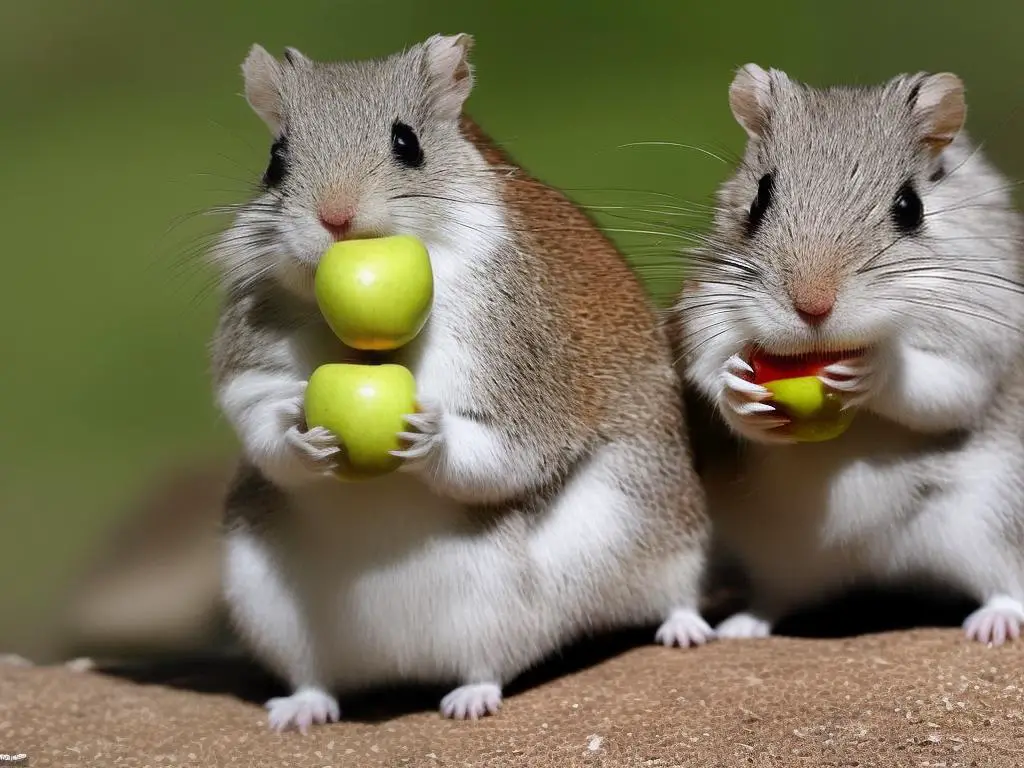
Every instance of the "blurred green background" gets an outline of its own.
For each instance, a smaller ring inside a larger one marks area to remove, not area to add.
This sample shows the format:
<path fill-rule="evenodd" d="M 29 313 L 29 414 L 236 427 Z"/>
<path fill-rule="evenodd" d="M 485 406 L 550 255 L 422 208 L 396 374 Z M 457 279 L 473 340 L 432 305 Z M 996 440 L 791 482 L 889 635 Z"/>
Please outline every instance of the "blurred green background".
<path fill-rule="evenodd" d="M 729 115 L 726 93 L 734 68 L 748 61 L 779 67 L 811 83 L 879 81 L 903 70 L 954 70 L 966 79 L 970 129 L 1010 176 L 1024 175 L 1022 95 L 1024 4 L 1014 2 L 773 2 L 686 3 L 675 0 L 366 1 L 344 0 L 245 1 L 9 0 L 0 5 L 0 196 L 4 249 L 0 311 L 4 357 L 0 388 L 0 649 L 42 655 L 59 597 L 141 490 L 163 468 L 176 461 L 226 457 L 234 450 L 234 440 L 212 407 L 205 350 L 215 311 L 212 283 L 196 252 L 204 234 L 226 222 L 192 214 L 210 206 L 244 199 L 264 168 L 269 138 L 242 98 L 239 64 L 255 40 L 276 52 L 291 44 L 315 58 L 356 58 L 387 54 L 436 32 L 472 32 L 478 81 L 468 108 L 528 169 L 591 205 L 637 204 L 630 189 L 682 206 L 706 202 L 729 168 L 703 150 L 728 157 L 741 149 L 743 136 Z M 667 235 L 613 233 L 639 264 L 659 262 L 681 242 L 663 222 L 623 223 L 604 213 L 599 219 L 609 227 L 645 229 Z M 672 275 L 660 268 L 643 270 L 659 295 L 672 288 Z M 622 145 L 650 141 L 677 142 L 699 148 Z M 672 226 L 701 227 L 703 219 L 680 217 Z"/>

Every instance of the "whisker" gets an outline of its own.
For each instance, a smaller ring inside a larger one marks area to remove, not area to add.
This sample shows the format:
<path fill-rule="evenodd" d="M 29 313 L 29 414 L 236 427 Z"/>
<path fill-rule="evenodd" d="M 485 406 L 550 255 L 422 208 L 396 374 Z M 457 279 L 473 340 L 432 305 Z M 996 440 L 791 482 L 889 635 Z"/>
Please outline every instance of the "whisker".
<path fill-rule="evenodd" d="M 996 187 L 980 193 L 966 197 L 957 204 L 952 206 L 924 213 L 925 218 L 939 215 L 943 213 L 953 212 L 969 208 L 982 207 L 989 207 L 984 204 L 968 204 L 972 201 L 990 195 L 997 194 L 1001 192 L 1009 191 L 1024 184 L 1024 180 L 1020 180 Z"/>
<path fill-rule="evenodd" d="M 856 274 L 861 274 L 871 265 L 877 261 L 881 256 L 905 238 L 905 235 L 898 236 L 886 246 L 879 250 L 865 261 L 865 262 L 853 272 Z"/>
<path fill-rule="evenodd" d="M 691 359 L 696 356 L 698 352 L 708 344 L 714 341 L 724 335 L 731 332 L 733 328 L 728 326 L 716 332 L 696 345 L 684 346 L 684 351 L 675 360 L 675 365 L 677 365 L 682 361 L 687 358 Z"/>
<path fill-rule="evenodd" d="M 621 145 L 617 148 L 627 148 L 645 146 L 666 146 L 689 149 L 699 152 L 717 160 L 723 164 L 727 164 L 726 160 L 718 155 L 706 149 L 692 145 L 667 141 L 644 141 L 642 142 L 633 142 Z"/>
<path fill-rule="evenodd" d="M 948 178 L 961 169 L 981 152 L 984 145 L 984 141 L 979 141 L 966 158 L 959 163 L 951 170 L 944 175 L 935 185 L 936 188 L 942 185 Z"/>
<path fill-rule="evenodd" d="M 943 303 L 941 307 L 935 303 L 922 299 L 916 299 L 904 295 L 897 299 L 891 300 L 926 307 L 934 311 L 937 309 L 947 310 L 951 310 L 960 314 L 989 322 L 1015 332 L 1020 332 L 1021 328 L 1000 319 L 959 307 L 955 303 L 947 302 Z"/>
<path fill-rule="evenodd" d="M 587 210 L 596 211 L 623 210 L 644 213 L 650 213 L 659 215 L 696 218 L 705 216 L 705 212 L 693 211 L 685 211 L 681 209 L 677 211 L 652 209 L 648 208 L 639 208 L 627 206 L 620 206 L 603 205 L 599 206 L 580 206 Z"/>
<path fill-rule="evenodd" d="M 1018 293 L 1024 294 L 1024 283 L 1002 276 L 964 267 L 950 266 L 922 266 L 918 267 L 903 267 L 881 271 L 873 269 L 868 272 L 874 272 L 876 277 L 901 277 L 911 275 L 923 275 L 934 280 L 944 280 L 957 284 L 971 284 L 996 288 L 1001 288 Z M 961 277 L 965 275 L 986 279 L 973 280 L 969 277 Z"/>

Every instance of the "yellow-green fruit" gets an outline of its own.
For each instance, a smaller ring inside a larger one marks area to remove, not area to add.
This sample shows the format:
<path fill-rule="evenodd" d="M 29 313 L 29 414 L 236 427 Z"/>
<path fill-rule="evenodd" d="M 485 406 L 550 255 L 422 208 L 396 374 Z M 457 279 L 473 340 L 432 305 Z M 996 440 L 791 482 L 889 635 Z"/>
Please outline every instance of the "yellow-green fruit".
<path fill-rule="evenodd" d="M 345 448 L 351 471 L 341 475 L 343 479 L 360 479 L 387 473 L 397 468 L 401 460 L 388 453 L 404 447 L 396 434 L 409 429 L 403 417 L 416 411 L 416 385 L 412 373 L 404 366 L 393 364 L 369 365 L 339 363 L 323 365 L 315 370 L 309 380 L 305 395 L 305 413 L 308 428 L 325 427 L 338 436 Z"/>
<path fill-rule="evenodd" d="M 843 411 L 841 397 L 832 392 L 815 376 L 807 376 L 766 382 L 762 385 L 772 393 L 772 399 L 792 420 L 786 432 L 801 442 L 814 442 L 830 440 L 842 434 L 849 427 L 854 415 L 852 410 Z"/>
<path fill-rule="evenodd" d="M 421 331 L 429 315 L 433 297 L 433 277 L 429 255 L 423 244 L 415 237 L 404 235 L 360 240 L 345 240 L 335 243 L 321 258 L 315 276 L 315 294 L 321 312 L 334 333 L 347 345 L 355 349 L 371 351 L 394 350 L 408 343 Z"/>

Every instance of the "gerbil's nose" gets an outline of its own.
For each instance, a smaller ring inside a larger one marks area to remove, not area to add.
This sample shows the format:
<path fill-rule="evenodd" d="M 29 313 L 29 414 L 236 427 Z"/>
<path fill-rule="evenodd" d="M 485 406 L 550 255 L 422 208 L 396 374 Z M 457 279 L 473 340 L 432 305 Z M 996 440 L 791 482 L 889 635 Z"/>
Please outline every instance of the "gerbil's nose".
<path fill-rule="evenodd" d="M 823 322 L 830 314 L 834 306 L 836 298 L 836 292 L 834 288 L 822 286 L 815 286 L 811 287 L 801 287 L 801 289 L 792 291 L 791 296 L 794 308 L 803 321 L 811 325 L 817 325 Z"/>
<path fill-rule="evenodd" d="M 350 230 L 352 219 L 351 213 L 345 209 L 323 207 L 320 211 L 319 216 L 321 225 L 329 232 L 335 241 L 343 240 Z"/>

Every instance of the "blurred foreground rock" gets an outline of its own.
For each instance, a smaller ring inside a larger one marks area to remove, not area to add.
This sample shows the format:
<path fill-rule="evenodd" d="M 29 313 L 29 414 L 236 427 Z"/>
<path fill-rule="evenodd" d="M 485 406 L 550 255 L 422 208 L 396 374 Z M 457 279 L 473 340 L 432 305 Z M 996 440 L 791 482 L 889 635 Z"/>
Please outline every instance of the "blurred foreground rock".
<path fill-rule="evenodd" d="M 219 595 L 220 565 L 219 538 L 223 499 L 234 464 L 229 462 L 196 465 L 169 470 L 129 512 L 69 593 L 63 614 L 63 656 L 144 657 L 201 653 L 224 646 L 228 633 Z"/>

